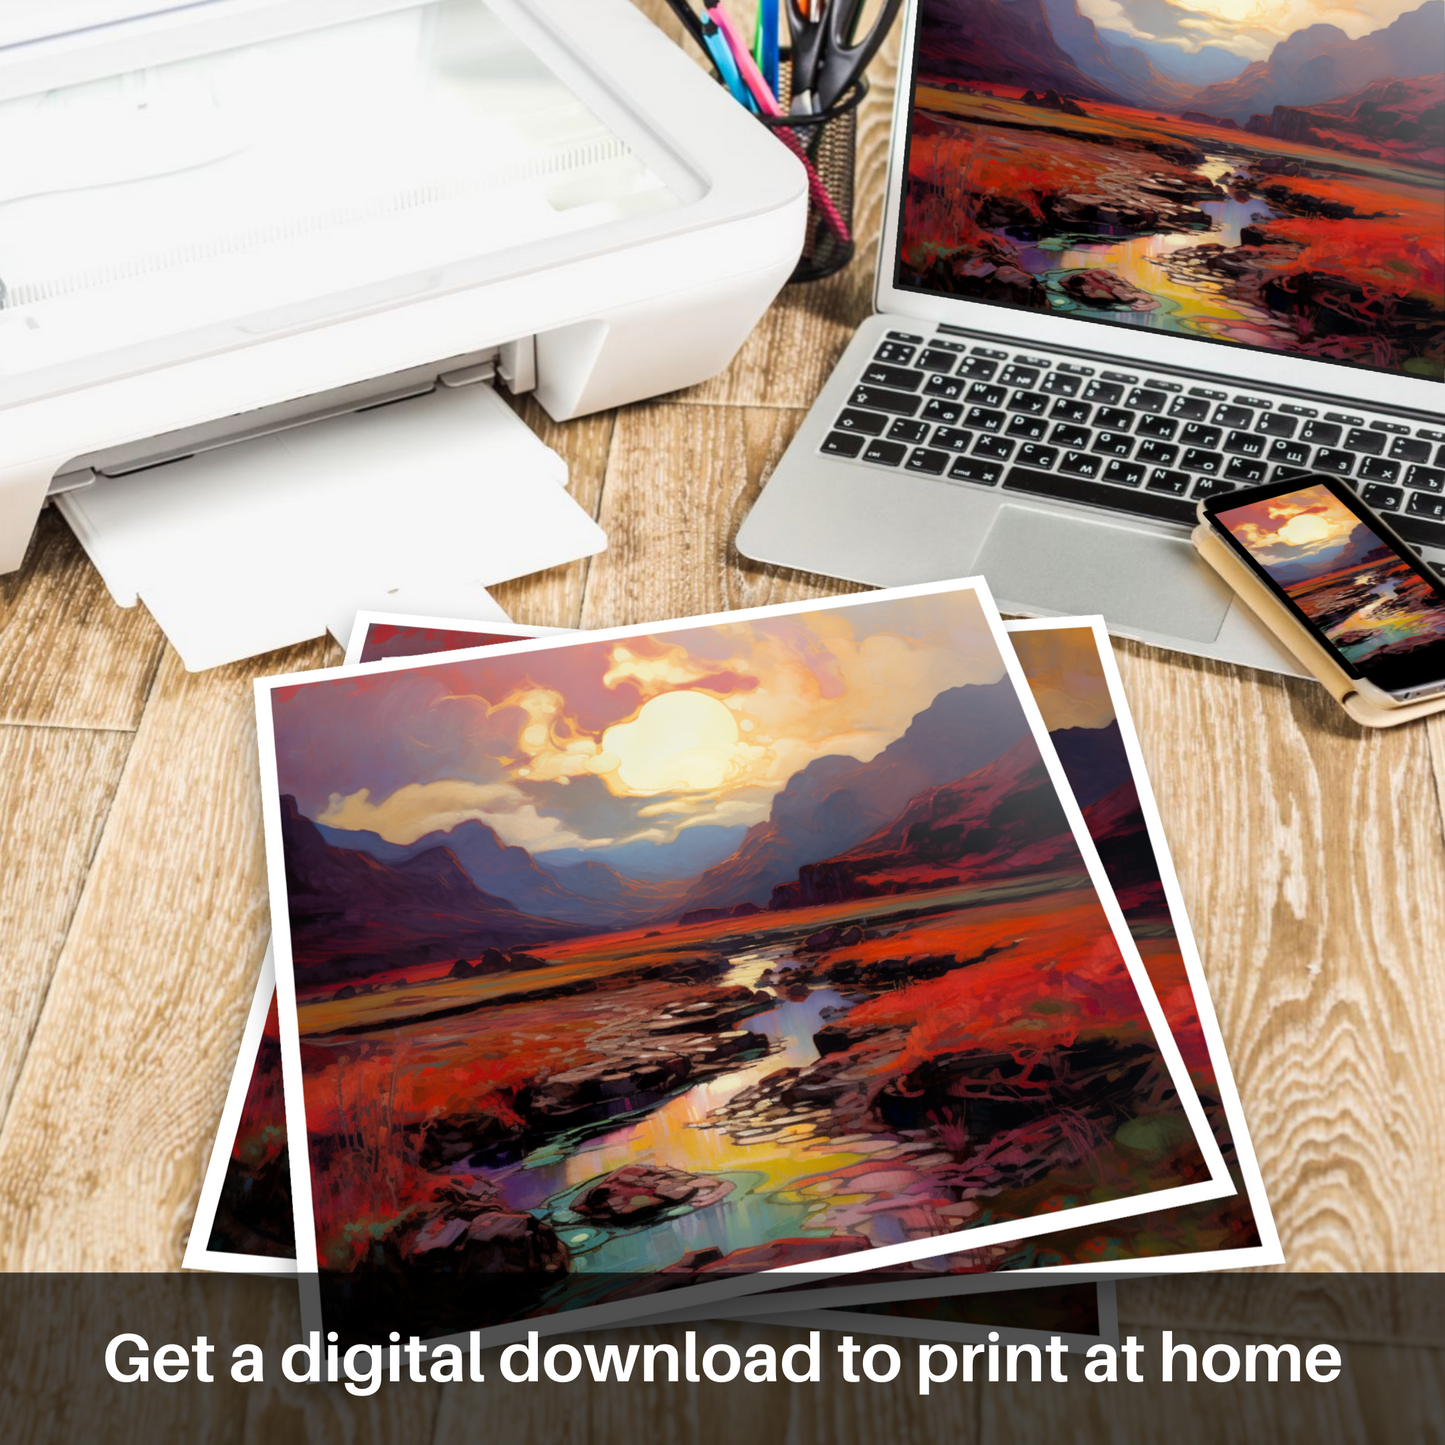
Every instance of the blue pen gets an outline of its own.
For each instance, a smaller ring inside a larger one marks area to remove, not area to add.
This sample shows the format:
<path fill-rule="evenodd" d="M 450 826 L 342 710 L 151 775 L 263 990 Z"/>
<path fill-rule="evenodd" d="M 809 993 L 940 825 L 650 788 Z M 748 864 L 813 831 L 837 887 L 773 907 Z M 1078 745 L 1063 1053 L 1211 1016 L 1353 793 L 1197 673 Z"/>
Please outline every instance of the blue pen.
<path fill-rule="evenodd" d="M 779 90 L 779 0 L 759 0 L 758 17 L 761 40 L 761 52 L 757 58 L 759 67 L 770 90 L 776 96 Z"/>
<path fill-rule="evenodd" d="M 742 78 L 730 48 L 715 22 L 708 17 L 702 20 L 702 35 L 704 44 L 713 63 L 724 83 L 736 99 L 751 110 L 756 111 L 756 105 Z"/>

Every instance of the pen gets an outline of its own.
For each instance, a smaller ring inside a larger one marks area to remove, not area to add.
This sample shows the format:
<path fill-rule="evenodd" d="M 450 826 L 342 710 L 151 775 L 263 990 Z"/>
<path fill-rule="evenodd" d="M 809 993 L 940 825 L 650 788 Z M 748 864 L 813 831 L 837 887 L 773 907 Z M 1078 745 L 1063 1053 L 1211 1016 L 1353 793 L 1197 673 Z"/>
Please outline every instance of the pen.
<path fill-rule="evenodd" d="M 687 0 L 668 0 L 669 7 L 699 48 L 707 53 L 701 21 Z"/>
<path fill-rule="evenodd" d="M 756 15 L 754 43 L 754 56 L 765 82 L 775 97 L 779 92 L 779 25 L 778 0 L 759 0 Z"/>
<path fill-rule="evenodd" d="M 714 18 L 711 9 L 707 18 L 700 22 L 702 42 L 724 83 L 738 101 L 751 110 L 758 109 L 758 102 L 742 76 L 735 48 Z"/>

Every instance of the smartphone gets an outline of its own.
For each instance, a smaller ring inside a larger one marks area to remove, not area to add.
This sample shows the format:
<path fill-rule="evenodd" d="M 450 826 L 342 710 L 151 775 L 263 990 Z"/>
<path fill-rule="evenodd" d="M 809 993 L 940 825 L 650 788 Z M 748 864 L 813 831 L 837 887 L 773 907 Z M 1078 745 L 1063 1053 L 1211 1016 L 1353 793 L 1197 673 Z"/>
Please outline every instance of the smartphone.
<path fill-rule="evenodd" d="M 1339 478 L 1313 474 L 1216 495 L 1201 504 L 1201 517 L 1356 683 L 1361 695 L 1382 706 L 1396 706 L 1445 693 L 1445 581 Z"/>

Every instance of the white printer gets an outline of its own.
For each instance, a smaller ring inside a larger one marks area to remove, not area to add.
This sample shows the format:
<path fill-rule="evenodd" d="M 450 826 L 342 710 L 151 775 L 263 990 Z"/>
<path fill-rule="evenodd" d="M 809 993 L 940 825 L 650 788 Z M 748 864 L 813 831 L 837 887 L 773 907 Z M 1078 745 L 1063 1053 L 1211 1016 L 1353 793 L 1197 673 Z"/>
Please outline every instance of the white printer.
<path fill-rule="evenodd" d="M 344 629 L 354 605 L 443 613 L 459 604 L 447 590 L 459 564 L 474 588 L 602 545 L 569 532 L 560 486 L 525 502 L 538 546 L 493 546 L 496 513 L 522 479 L 547 474 L 540 445 L 488 387 L 531 392 L 558 421 L 686 386 L 722 370 L 789 275 L 801 248 L 808 190 L 798 161 L 625 0 L 23 0 L 0 17 L 0 573 L 17 568 L 46 497 L 55 496 L 122 603 L 141 597 L 157 612 L 253 610 L 267 590 L 305 573 L 315 595 L 219 648 L 191 647 L 193 667 L 319 632 L 313 605 L 332 586 L 331 614 Z"/>

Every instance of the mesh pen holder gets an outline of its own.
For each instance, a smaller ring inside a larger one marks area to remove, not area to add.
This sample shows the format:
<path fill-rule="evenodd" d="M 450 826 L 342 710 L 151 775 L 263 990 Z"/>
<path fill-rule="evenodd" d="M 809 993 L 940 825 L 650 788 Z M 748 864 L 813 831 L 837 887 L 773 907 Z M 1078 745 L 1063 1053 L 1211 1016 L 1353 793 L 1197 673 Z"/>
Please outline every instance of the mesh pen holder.
<path fill-rule="evenodd" d="M 790 282 L 815 281 L 836 273 L 848 264 L 856 249 L 853 234 L 854 181 L 858 109 L 868 90 L 867 78 L 861 77 L 831 106 L 821 113 L 759 118 L 809 169 L 809 203 L 804 247 Z M 790 69 L 785 57 L 780 70 L 780 102 L 786 111 L 791 98 Z"/>

